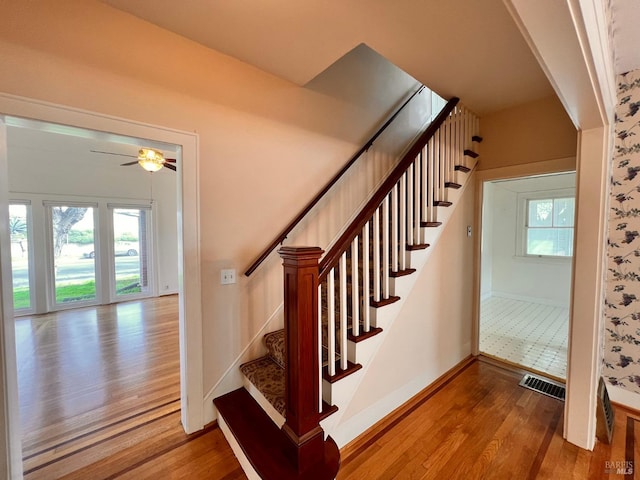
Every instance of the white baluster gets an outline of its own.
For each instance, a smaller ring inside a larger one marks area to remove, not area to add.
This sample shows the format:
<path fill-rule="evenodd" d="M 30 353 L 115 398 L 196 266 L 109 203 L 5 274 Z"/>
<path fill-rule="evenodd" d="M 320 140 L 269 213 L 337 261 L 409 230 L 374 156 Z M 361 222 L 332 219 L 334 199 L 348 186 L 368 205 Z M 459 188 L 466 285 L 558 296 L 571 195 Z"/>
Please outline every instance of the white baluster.
<path fill-rule="evenodd" d="M 370 329 L 370 287 L 369 254 L 370 250 L 369 233 L 369 222 L 367 222 L 363 229 L 363 289 L 362 296 L 363 300 L 362 304 L 363 312 L 363 329 L 366 334 Z"/>
<path fill-rule="evenodd" d="M 318 342 L 319 346 L 318 351 L 318 363 L 320 371 L 319 380 L 319 404 L 318 411 L 322 413 L 323 407 L 323 397 L 322 392 L 323 374 L 322 376 L 323 368 L 323 358 L 322 351 L 323 353 L 322 336 L 322 287 L 320 283 L 318 286 L 318 302 L 317 300 L 318 310 L 317 314 L 318 316 Z"/>
<path fill-rule="evenodd" d="M 347 369 L 347 333 L 348 325 L 347 290 L 347 255 L 345 251 L 340 258 L 340 286 L 340 335 L 339 339 L 340 351 L 340 362 L 342 371 Z"/>
<path fill-rule="evenodd" d="M 440 200 L 440 164 L 442 155 L 440 141 L 440 129 L 434 134 L 434 146 L 433 169 L 433 201 Z"/>
<path fill-rule="evenodd" d="M 392 272 L 397 273 L 398 271 L 398 215 L 399 211 L 398 204 L 398 184 L 396 183 L 393 188 L 391 193 L 392 197 L 391 226 L 391 250 L 392 254 L 391 263 L 391 268 Z"/>
<path fill-rule="evenodd" d="M 379 207 L 374 211 L 373 224 L 373 273 L 374 301 L 379 302 L 381 298 L 380 271 L 380 211 Z"/>
<path fill-rule="evenodd" d="M 335 288 L 334 269 L 331 269 L 328 274 L 327 289 L 328 324 L 327 326 L 328 330 L 328 370 L 329 376 L 334 376 L 336 372 L 335 368 L 336 366 L 335 332 L 336 328 L 335 319 Z"/>
<path fill-rule="evenodd" d="M 407 223 L 406 212 L 406 203 L 407 199 L 406 192 L 407 176 L 406 171 L 401 178 L 400 183 L 400 191 L 399 216 L 400 238 L 399 242 L 400 246 L 400 269 L 404 271 L 406 268 L 406 254 L 407 242 L 406 227 Z"/>
<path fill-rule="evenodd" d="M 422 151 L 416 158 L 414 165 L 414 199 L 413 203 L 414 207 L 414 216 L 413 220 L 414 230 L 414 244 L 422 244 L 420 236 L 421 232 L 420 223 L 421 210 L 420 191 L 421 193 L 420 184 L 422 157 Z"/>
<path fill-rule="evenodd" d="M 439 174 L 439 200 L 446 200 L 446 192 L 444 186 L 446 175 L 446 167 L 448 154 L 447 143 L 447 138 L 446 125 L 440 137 L 440 151 Z"/>
<path fill-rule="evenodd" d="M 435 148 L 435 142 L 433 138 L 431 138 L 428 144 L 427 173 L 427 189 L 426 193 L 427 211 L 427 221 L 432 222 L 436 222 L 435 210 L 433 205 L 434 197 L 434 182 L 435 174 L 434 170 Z"/>
<path fill-rule="evenodd" d="M 407 244 L 411 246 L 414 244 L 413 215 L 414 192 L 413 190 L 414 184 L 413 163 L 408 167 L 407 174 L 407 213 L 406 217 L 407 229 Z"/>
<path fill-rule="evenodd" d="M 455 144 L 453 148 L 453 162 L 451 165 L 451 181 L 455 181 L 455 166 L 460 164 L 460 155 L 464 149 L 461 149 L 462 143 L 462 123 L 464 112 L 461 107 L 456 115 L 456 129 Z"/>
<path fill-rule="evenodd" d="M 421 173 L 420 180 L 421 197 L 422 201 L 421 208 L 421 212 L 420 223 L 428 221 L 428 209 L 427 192 L 428 170 L 428 165 L 430 160 L 429 149 L 429 143 L 425 145 L 422 151 Z"/>
<path fill-rule="evenodd" d="M 359 242 L 359 238 L 357 235 L 352 242 L 351 250 L 352 270 L 352 333 L 355 337 L 359 336 L 360 320 L 359 304 L 360 304 L 359 273 L 359 257 L 358 252 Z"/>
<path fill-rule="evenodd" d="M 388 299 L 390 294 L 389 289 L 389 269 L 390 267 L 389 256 L 389 196 L 388 194 L 383 201 L 382 218 L 382 273 L 382 282 L 383 298 Z"/>

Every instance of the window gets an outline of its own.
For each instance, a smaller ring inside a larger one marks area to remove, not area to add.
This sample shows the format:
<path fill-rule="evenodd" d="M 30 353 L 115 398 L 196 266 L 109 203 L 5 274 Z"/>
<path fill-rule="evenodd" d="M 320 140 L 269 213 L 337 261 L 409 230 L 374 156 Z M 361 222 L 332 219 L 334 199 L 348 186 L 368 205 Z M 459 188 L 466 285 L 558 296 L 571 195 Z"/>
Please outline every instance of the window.
<path fill-rule="evenodd" d="M 563 257 L 571 257 L 573 253 L 573 245 L 575 198 L 571 195 L 554 198 L 526 198 L 526 215 L 524 241 L 524 255 Z"/>
<path fill-rule="evenodd" d="M 47 208 L 50 261 L 50 272 L 48 280 L 50 287 L 49 304 L 50 310 L 98 303 L 100 287 L 96 264 L 97 259 L 95 238 L 97 205 L 91 204 L 68 204 L 46 203 Z"/>
<path fill-rule="evenodd" d="M 153 293 L 152 285 L 151 256 L 151 207 L 134 206 L 130 207 L 109 205 L 112 220 L 113 244 L 113 268 L 112 286 L 114 293 L 113 300 L 124 297 L 137 297 L 148 296 Z"/>

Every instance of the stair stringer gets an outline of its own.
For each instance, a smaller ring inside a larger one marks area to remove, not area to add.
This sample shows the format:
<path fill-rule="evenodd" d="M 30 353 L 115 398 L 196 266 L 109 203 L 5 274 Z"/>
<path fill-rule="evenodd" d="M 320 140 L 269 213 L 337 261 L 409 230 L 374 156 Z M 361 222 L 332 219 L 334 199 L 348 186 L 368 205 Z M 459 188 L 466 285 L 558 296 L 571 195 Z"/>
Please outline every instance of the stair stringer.
<path fill-rule="evenodd" d="M 438 221 L 443 222 L 439 228 L 425 228 L 425 242 L 431 246 L 423 250 L 414 250 L 406 252 L 409 267 L 417 269 L 414 274 L 390 279 L 391 294 L 401 297 L 399 301 L 383 307 L 378 308 L 370 307 L 372 326 L 383 328 L 381 333 L 358 343 L 348 341 L 348 358 L 351 362 L 361 364 L 362 368 L 356 372 L 333 383 L 322 380 L 323 401 L 338 407 L 338 411 L 321 422 L 326 435 L 330 435 L 341 448 L 382 418 L 372 419 L 365 427 L 359 426 L 355 429 L 341 425 L 341 420 L 361 383 L 365 377 L 374 358 L 387 337 L 406 300 L 416 284 L 418 278 L 440 237 L 447 227 L 450 219 L 458 206 L 467 186 L 473 181 L 473 175 L 477 161 L 473 159 L 468 165 L 471 171 L 457 176 L 457 180 L 463 187 L 449 192 L 449 200 L 454 204 L 449 207 L 438 207 Z"/>

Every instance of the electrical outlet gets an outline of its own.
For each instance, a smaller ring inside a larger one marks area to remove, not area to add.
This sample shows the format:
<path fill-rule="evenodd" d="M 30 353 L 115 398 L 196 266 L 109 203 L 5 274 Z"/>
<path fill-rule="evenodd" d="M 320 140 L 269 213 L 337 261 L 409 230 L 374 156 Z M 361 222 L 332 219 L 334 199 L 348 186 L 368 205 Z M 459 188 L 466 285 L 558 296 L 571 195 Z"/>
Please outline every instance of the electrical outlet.
<path fill-rule="evenodd" d="M 469 224 L 469 226 L 467 226 L 467 237 L 469 237 L 469 239 L 472 235 L 472 228 Z"/>
<path fill-rule="evenodd" d="M 234 284 L 236 283 L 236 270 L 234 269 L 225 269 L 221 270 L 221 284 L 223 285 Z"/>

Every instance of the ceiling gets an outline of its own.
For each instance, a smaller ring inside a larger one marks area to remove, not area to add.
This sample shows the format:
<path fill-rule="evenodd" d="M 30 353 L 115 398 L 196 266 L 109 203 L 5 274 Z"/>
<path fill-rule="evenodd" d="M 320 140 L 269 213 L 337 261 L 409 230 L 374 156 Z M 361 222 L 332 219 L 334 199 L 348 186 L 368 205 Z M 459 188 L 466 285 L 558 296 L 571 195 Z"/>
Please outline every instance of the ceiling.
<path fill-rule="evenodd" d="M 345 0 L 328 2 L 324 0 L 252 0 L 230 1 L 194 0 L 180 2 L 149 0 L 100 0 L 105 3 L 297 84 L 303 86 L 352 49 L 363 43 L 445 98 L 457 96 L 470 108 L 480 115 L 552 95 L 553 90 L 507 10 L 502 0 L 393 0 Z"/>
<path fill-rule="evenodd" d="M 231 1 L 193 0 L 181 2 L 150 0 L 100 0 L 114 7 L 300 85 L 305 85 L 330 65 L 362 42 L 445 98 L 458 95 L 470 109 L 481 115 L 551 95 L 553 90 L 506 9 L 503 0 L 393 0 L 343 0 L 336 2 L 321 0 L 253 0 Z M 640 68 L 640 0 L 606 0 L 611 14 L 617 74 Z"/>

